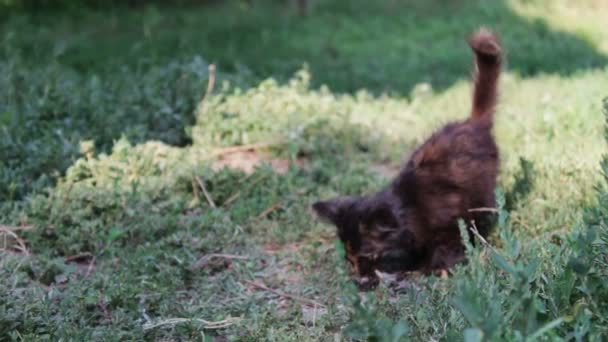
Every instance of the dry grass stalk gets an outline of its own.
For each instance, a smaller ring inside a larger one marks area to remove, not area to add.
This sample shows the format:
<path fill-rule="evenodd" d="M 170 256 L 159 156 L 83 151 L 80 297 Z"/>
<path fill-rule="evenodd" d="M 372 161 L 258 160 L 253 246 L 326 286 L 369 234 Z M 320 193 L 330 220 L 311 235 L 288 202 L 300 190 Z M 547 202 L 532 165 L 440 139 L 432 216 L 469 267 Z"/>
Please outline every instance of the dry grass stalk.
<path fill-rule="evenodd" d="M 242 145 L 232 146 L 214 149 L 211 155 L 213 157 L 218 157 L 223 155 L 260 149 L 266 148 L 279 145 L 285 142 L 283 141 L 273 141 L 269 142 L 262 142 Z"/>
<path fill-rule="evenodd" d="M 31 226 L 9 226 L 0 224 L 0 231 L 13 231 L 11 232 L 20 231 L 25 231 L 33 229 L 33 227 Z"/>
<path fill-rule="evenodd" d="M 2 244 L 0 247 L 0 251 L 16 251 L 21 254 L 28 256 L 32 255 L 31 254 L 24 240 L 17 235 L 15 231 L 32 229 L 29 226 L 25 227 L 13 227 L 4 225 L 0 225 L 0 235 L 2 238 Z M 13 243 L 9 243 L 9 238 L 15 242 Z"/>
<path fill-rule="evenodd" d="M 206 188 L 204 184 L 198 176 L 194 176 L 194 178 L 200 187 L 208 203 L 212 208 L 216 208 L 216 205 Z"/>
<path fill-rule="evenodd" d="M 216 69 L 214 64 L 210 64 L 208 67 L 208 82 L 206 91 L 201 102 L 200 103 L 200 110 L 203 114 L 206 109 L 206 105 L 210 96 L 213 91 L 215 83 L 215 71 Z"/>

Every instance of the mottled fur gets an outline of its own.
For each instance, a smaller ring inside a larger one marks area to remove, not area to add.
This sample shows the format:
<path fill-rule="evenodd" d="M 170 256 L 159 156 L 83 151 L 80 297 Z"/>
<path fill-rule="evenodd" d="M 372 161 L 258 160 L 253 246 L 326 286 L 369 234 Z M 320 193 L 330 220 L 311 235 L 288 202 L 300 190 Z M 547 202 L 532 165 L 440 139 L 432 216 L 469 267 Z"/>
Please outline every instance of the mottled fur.
<path fill-rule="evenodd" d="M 469 43 L 475 55 L 476 67 L 472 110 L 469 118 L 465 121 L 446 125 L 415 150 L 398 175 L 387 188 L 373 195 L 364 197 L 344 197 L 313 203 L 313 209 L 320 218 L 337 226 L 338 236 L 345 245 L 348 259 L 362 279 L 367 279 L 365 286 L 373 286 L 376 281 L 374 270 L 391 271 L 421 270 L 426 273 L 448 268 L 464 260 L 464 251 L 456 220 L 474 221 L 481 235 L 486 236 L 493 220 L 493 213 L 486 211 L 470 211 L 476 208 L 493 208 L 495 204 L 494 193 L 499 162 L 498 152 L 491 130 L 497 98 L 497 81 L 500 73 L 502 54 L 501 48 L 495 35 L 483 28 L 470 37 Z"/>

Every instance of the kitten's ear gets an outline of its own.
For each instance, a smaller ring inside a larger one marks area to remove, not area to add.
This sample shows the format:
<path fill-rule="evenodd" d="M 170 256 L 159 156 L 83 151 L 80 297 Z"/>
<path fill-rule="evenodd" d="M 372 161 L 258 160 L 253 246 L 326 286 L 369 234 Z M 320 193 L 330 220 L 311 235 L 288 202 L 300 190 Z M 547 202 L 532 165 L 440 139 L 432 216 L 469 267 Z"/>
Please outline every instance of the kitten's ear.
<path fill-rule="evenodd" d="M 343 204 L 343 200 L 341 198 L 338 198 L 325 201 L 319 201 L 312 204 L 312 208 L 317 217 L 323 221 L 329 223 L 335 224 L 337 220 L 340 210 Z"/>

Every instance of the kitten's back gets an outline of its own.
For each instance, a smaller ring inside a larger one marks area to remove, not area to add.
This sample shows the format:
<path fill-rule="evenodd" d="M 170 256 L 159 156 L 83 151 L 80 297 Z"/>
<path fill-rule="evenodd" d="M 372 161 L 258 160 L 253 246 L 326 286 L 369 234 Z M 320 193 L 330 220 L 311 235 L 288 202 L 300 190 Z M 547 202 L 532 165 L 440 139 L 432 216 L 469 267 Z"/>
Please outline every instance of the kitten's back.
<path fill-rule="evenodd" d="M 461 245 L 457 219 L 474 220 L 482 234 L 486 235 L 490 225 L 488 218 L 492 213 L 472 210 L 478 208 L 493 208 L 495 204 L 494 192 L 498 170 L 498 150 L 491 132 L 493 117 L 497 100 L 497 83 L 501 68 L 502 54 L 497 38 L 487 30 L 481 29 L 468 40 L 475 55 L 476 68 L 471 116 L 463 122 L 447 125 L 433 135 L 415 151 L 394 184 L 394 192 L 399 195 L 407 208 L 409 226 L 415 234 L 417 247 L 429 258 L 429 263 L 440 264 L 446 260 L 434 255 L 435 251 L 446 250 L 445 245 Z M 443 267 L 441 265 L 428 265 L 429 268 Z"/>

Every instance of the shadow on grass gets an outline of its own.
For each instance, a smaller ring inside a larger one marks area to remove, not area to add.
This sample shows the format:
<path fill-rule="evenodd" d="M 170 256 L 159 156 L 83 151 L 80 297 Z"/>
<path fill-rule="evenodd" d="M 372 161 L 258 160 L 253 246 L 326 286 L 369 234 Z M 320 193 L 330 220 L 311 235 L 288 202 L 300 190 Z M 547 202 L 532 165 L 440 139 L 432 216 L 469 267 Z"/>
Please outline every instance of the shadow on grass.
<path fill-rule="evenodd" d="M 327 84 L 334 90 L 350 92 L 363 88 L 375 91 L 387 91 L 407 95 L 416 83 L 429 81 L 435 89 L 445 89 L 470 72 L 471 62 L 470 52 L 464 41 L 468 34 L 481 25 L 489 26 L 499 32 L 508 53 L 509 68 L 525 76 L 533 76 L 540 73 L 553 73 L 567 75 L 582 69 L 604 66 L 608 59 L 587 42 L 572 34 L 553 30 L 544 21 L 521 18 L 503 1 L 484 2 L 480 1 L 429 1 L 425 3 L 419 1 L 400 3 L 380 0 L 374 4 L 360 1 L 321 2 L 312 17 L 302 19 L 277 15 L 273 21 L 266 16 L 259 15 L 243 21 L 227 21 L 226 25 L 209 28 L 200 34 L 210 47 L 207 55 L 226 67 L 237 69 L 239 63 L 249 66 L 260 78 L 271 74 L 280 78 L 287 76 L 303 63 L 309 64 L 316 85 Z"/>
<path fill-rule="evenodd" d="M 49 29 L 39 30 L 20 43 L 23 50 L 32 55 L 53 51 L 62 62 L 83 71 L 102 69 L 112 62 L 142 66 L 196 54 L 218 63 L 221 70 L 250 74 L 254 80 L 270 77 L 286 80 L 305 63 L 310 67 L 314 85 L 328 84 L 333 91 L 350 92 L 363 88 L 374 91 L 408 95 L 415 84 L 426 81 L 439 90 L 446 88 L 470 72 L 471 56 L 464 40 L 470 32 L 482 24 L 499 31 L 508 53 L 509 68 L 525 77 L 543 73 L 567 75 L 583 69 L 605 66 L 608 59 L 588 42 L 573 34 L 554 30 L 541 20 L 531 20 L 518 16 L 506 1 L 410 1 L 406 2 L 345 0 L 327 1 L 312 2 L 311 15 L 303 18 L 296 15 L 292 8 L 275 2 L 256 3 L 250 8 L 231 4 L 182 8 L 161 8 L 149 7 L 143 10 L 125 10 L 112 13 L 92 12 L 79 19 L 54 20 Z"/>

